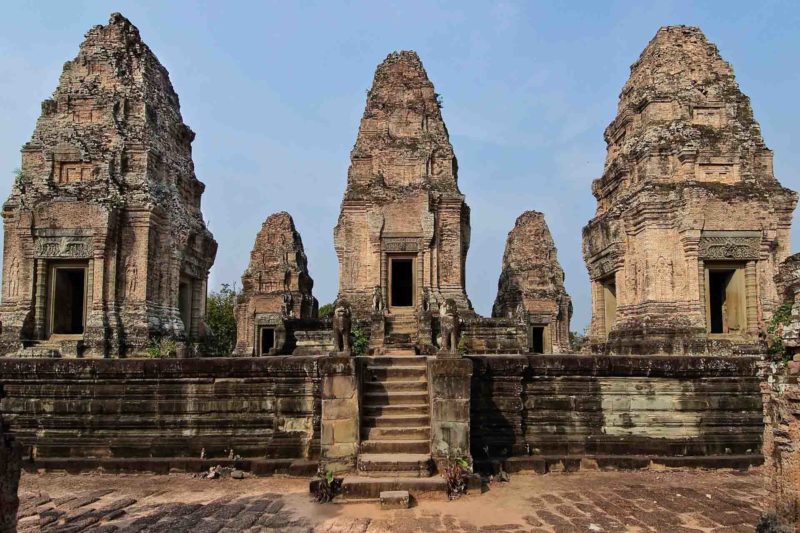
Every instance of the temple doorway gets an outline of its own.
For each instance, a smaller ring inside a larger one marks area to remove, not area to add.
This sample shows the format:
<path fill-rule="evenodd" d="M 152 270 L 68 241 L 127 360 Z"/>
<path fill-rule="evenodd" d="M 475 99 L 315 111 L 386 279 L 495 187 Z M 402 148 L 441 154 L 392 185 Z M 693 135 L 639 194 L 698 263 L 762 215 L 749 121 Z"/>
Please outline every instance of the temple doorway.
<path fill-rule="evenodd" d="M 52 267 L 50 273 L 49 310 L 50 335 L 82 335 L 84 331 L 86 308 L 86 280 L 87 264 L 71 264 L 69 265 L 56 265 Z"/>
<path fill-rule="evenodd" d="M 275 347 L 275 329 L 270 327 L 262 327 L 260 330 L 260 334 L 259 355 L 270 355 L 270 351 Z"/>
<path fill-rule="evenodd" d="M 603 308 L 605 327 L 605 335 L 608 336 L 616 320 L 617 302 L 617 292 L 615 279 L 613 276 L 600 281 L 602 289 L 603 299 Z"/>
<path fill-rule="evenodd" d="M 389 291 L 391 307 L 413 307 L 414 303 L 414 290 L 413 269 L 414 261 L 413 257 L 390 257 L 389 276 L 390 289 Z"/>
<path fill-rule="evenodd" d="M 744 269 L 733 266 L 728 267 L 722 266 L 711 266 L 707 271 L 707 310 L 708 332 L 714 334 L 741 333 L 744 329 L 746 308 L 745 303 L 745 292 Z"/>

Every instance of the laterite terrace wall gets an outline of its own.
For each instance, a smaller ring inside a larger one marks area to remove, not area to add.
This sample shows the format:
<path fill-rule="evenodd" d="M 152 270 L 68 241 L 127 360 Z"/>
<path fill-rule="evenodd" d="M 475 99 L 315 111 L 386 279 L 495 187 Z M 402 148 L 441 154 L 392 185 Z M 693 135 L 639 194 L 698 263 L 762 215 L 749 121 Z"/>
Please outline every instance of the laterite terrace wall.
<path fill-rule="evenodd" d="M 473 457 L 477 462 L 513 458 L 506 461 L 508 469 L 548 470 L 555 463 L 572 470 L 588 459 L 600 466 L 643 467 L 653 462 L 674 466 L 744 467 L 763 462 L 761 447 L 764 422 L 756 358 L 598 356 L 563 355 L 521 356 L 468 356 L 474 363 L 471 394 L 471 440 Z"/>

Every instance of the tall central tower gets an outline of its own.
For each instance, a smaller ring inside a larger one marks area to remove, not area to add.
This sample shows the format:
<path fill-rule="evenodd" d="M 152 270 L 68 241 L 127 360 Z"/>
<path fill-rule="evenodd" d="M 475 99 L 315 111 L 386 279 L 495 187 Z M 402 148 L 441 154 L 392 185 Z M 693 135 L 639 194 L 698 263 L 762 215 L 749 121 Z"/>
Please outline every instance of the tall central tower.
<path fill-rule="evenodd" d="M 392 313 L 413 312 L 422 308 L 435 307 L 446 299 L 454 299 L 461 311 L 472 311 L 465 289 L 465 262 L 470 238 L 469 209 L 457 185 L 457 163 L 441 113 L 441 104 L 416 52 L 404 51 L 390 54 L 377 68 L 351 156 L 347 185 L 334 238 L 339 265 L 339 296 L 350 303 L 357 318 L 369 316 L 379 294 L 382 304 Z"/>

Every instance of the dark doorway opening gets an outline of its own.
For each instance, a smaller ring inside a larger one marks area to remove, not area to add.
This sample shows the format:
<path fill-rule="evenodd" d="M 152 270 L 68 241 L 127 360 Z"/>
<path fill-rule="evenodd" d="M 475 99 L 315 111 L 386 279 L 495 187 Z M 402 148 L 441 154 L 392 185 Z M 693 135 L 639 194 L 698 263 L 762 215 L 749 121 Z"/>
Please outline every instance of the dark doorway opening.
<path fill-rule="evenodd" d="M 261 328 L 260 341 L 260 355 L 269 355 L 270 351 L 274 348 L 275 340 L 275 330 L 272 328 Z"/>
<path fill-rule="evenodd" d="M 83 334 L 84 330 L 85 298 L 85 286 L 86 268 L 55 268 L 53 272 L 54 276 L 52 311 L 52 334 Z"/>
<path fill-rule="evenodd" d="M 726 333 L 725 329 L 726 317 L 725 317 L 728 287 L 734 275 L 735 270 L 711 270 L 709 273 L 709 295 L 710 333 Z"/>
<path fill-rule="evenodd" d="M 391 293 L 390 291 L 391 300 L 390 305 L 394 307 L 408 307 L 413 306 L 413 259 L 407 258 L 397 258 L 391 260 Z"/>
<path fill-rule="evenodd" d="M 179 299 L 178 297 L 179 312 L 184 326 L 184 330 L 187 337 L 191 334 L 192 302 L 192 288 L 191 281 L 184 279 L 179 282 Z"/>
<path fill-rule="evenodd" d="M 540 354 L 544 353 L 544 327 L 540 326 L 532 326 L 530 334 L 530 349 L 531 353 Z"/>

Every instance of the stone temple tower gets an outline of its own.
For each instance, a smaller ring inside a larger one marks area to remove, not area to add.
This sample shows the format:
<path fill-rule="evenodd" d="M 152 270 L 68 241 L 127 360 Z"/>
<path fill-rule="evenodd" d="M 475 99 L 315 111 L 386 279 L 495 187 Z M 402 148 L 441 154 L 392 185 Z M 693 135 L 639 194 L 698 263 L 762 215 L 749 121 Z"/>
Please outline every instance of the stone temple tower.
<path fill-rule="evenodd" d="M 203 338 L 207 277 L 218 247 L 202 218 L 200 201 L 204 186 L 195 176 L 191 151 L 194 134 L 182 121 L 178 97 L 170 82 L 168 72 L 141 39 L 137 28 L 121 15 L 113 13 L 107 26 L 96 26 L 88 32 L 76 58 L 66 63 L 55 93 L 42 103 L 42 112 L 30 141 L 23 146 L 21 169 L 3 211 L 5 233 L 0 337 L 3 353 L 56 356 L 116 356 L 137 354 L 155 337 L 170 336 L 184 345 Z"/>
<path fill-rule="evenodd" d="M 280 354 L 283 350 L 286 336 L 285 324 L 287 320 L 317 318 L 318 302 L 312 295 L 313 281 L 310 275 L 301 237 L 290 214 L 282 211 L 271 215 L 266 219 L 256 237 L 249 264 L 242 277 L 242 289 L 238 296 L 236 306 L 237 340 L 234 356 L 256 356 Z"/>
<path fill-rule="evenodd" d="M 595 216 L 583 229 L 583 250 L 592 283 L 593 302 L 590 341 L 594 350 L 612 353 L 739 353 L 757 350 L 759 333 L 780 301 L 774 280 L 778 264 L 788 256 L 790 219 L 797 201 L 796 193 L 781 186 L 773 174 L 772 153 L 765 145 L 747 97 L 739 89 L 731 67 L 697 27 L 661 27 L 633 67 L 620 96 L 617 116 L 605 131 L 608 154 L 603 175 L 591 187 L 598 203 Z"/>
<path fill-rule="evenodd" d="M 570 353 L 569 326 L 572 313 L 571 300 L 564 286 L 565 274 L 557 258 L 557 251 L 543 213 L 535 211 L 526 211 L 517 218 L 514 228 L 509 232 L 503 257 L 497 295 L 491 316 L 498 318 L 515 317 L 525 320 L 528 336 L 528 350 L 534 353 Z"/>
<path fill-rule="evenodd" d="M 465 262 L 470 238 L 469 209 L 457 185 L 457 163 L 442 116 L 440 102 L 416 52 L 403 51 L 390 54 L 377 68 L 351 156 L 347 186 L 334 236 L 339 265 L 339 298 L 350 302 L 355 318 L 366 318 L 374 308 L 377 293 L 390 314 L 411 314 L 423 308 L 436 308 L 439 303 L 452 298 L 462 312 L 472 312 L 465 290 Z"/>

